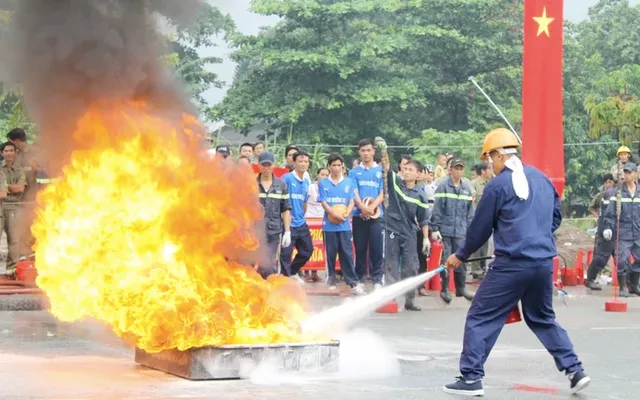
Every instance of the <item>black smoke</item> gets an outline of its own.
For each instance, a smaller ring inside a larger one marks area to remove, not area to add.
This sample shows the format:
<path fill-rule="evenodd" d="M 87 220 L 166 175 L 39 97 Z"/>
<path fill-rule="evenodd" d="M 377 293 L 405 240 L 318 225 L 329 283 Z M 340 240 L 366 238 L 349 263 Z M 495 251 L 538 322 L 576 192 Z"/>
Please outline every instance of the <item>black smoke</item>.
<path fill-rule="evenodd" d="M 46 148 L 58 148 L 57 154 L 62 157 L 73 147 L 71 136 L 76 121 L 90 105 L 140 99 L 168 118 L 180 119 L 183 112 L 197 114 L 197 110 L 181 86 L 171 75 L 161 60 L 165 47 L 158 28 L 158 20 L 168 21 L 184 29 L 192 21 L 203 4 L 201 0 L 44 0 L 11 1 L 3 0 L 0 4 L 0 8 L 13 10 L 9 32 L 3 33 L 0 55 L 5 74 L 5 84 L 14 85 L 21 88 L 30 118 L 37 124 L 40 138 Z"/>

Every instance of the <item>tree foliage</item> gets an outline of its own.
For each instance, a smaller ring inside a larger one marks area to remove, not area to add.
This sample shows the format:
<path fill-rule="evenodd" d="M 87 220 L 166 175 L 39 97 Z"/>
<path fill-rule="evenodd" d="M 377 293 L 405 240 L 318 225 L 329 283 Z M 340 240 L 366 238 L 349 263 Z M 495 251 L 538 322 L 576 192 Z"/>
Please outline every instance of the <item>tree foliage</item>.
<path fill-rule="evenodd" d="M 223 102 L 216 110 L 216 115 L 227 123 L 241 130 L 265 120 L 284 135 L 290 125 L 294 125 L 294 137 L 297 142 L 330 144 L 355 143 L 359 138 L 384 135 L 390 145 L 405 144 L 426 128 L 461 130 L 473 128 L 481 129 L 490 124 L 495 113 L 485 101 L 479 101 L 467 78 L 475 74 L 505 106 L 518 108 L 519 84 L 508 80 L 518 77 L 521 60 L 521 2 L 514 0 L 337 0 L 332 2 L 309 0 L 298 2 L 279 0 L 255 0 L 253 11 L 266 15 L 281 16 L 281 22 L 255 36 L 240 37 L 235 43 L 239 49 L 234 55 L 235 61 L 247 67 L 241 80 L 236 80 Z M 489 112 L 490 118 L 479 117 Z"/>
<path fill-rule="evenodd" d="M 461 131 L 440 132 L 434 129 L 429 129 L 424 131 L 420 137 L 412 139 L 410 143 L 415 153 L 415 158 L 426 164 L 434 164 L 439 154 L 451 153 L 466 162 L 467 168 L 478 163 L 481 150 L 481 145 L 484 134 L 473 130 Z"/>
<path fill-rule="evenodd" d="M 217 40 L 225 40 L 235 33 L 235 25 L 231 17 L 223 14 L 215 7 L 204 2 L 197 16 L 196 22 L 191 25 L 182 26 L 176 23 L 176 34 L 168 37 L 170 53 L 166 57 L 167 63 L 173 67 L 176 74 L 185 84 L 189 92 L 207 115 L 210 106 L 203 97 L 203 93 L 211 88 L 221 88 L 223 84 L 218 78 L 218 74 L 211 70 L 217 64 L 222 63 L 222 59 L 215 57 L 201 57 L 198 52 L 217 45 Z"/>
<path fill-rule="evenodd" d="M 636 47 L 640 33 L 635 29 L 629 29 L 640 16 L 640 6 L 631 6 L 627 0 L 601 0 L 589 11 L 589 18 L 577 25 L 569 24 L 565 38 L 565 121 L 564 125 L 565 141 L 570 143 L 565 149 L 567 189 L 566 195 L 572 204 L 586 204 L 602 184 L 602 174 L 608 171 L 615 162 L 615 146 L 600 144 L 613 141 L 629 145 L 640 138 L 640 105 L 638 98 L 640 87 L 640 50 Z"/>

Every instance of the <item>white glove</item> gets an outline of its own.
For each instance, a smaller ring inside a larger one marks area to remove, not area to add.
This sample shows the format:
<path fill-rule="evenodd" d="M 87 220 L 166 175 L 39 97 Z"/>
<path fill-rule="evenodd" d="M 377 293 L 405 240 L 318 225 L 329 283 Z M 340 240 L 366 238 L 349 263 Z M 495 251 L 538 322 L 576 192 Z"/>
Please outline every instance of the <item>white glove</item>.
<path fill-rule="evenodd" d="M 422 252 L 424 255 L 428 257 L 430 255 L 431 245 L 429 238 L 424 238 L 422 244 Z"/>
<path fill-rule="evenodd" d="M 610 229 L 605 229 L 602 234 L 604 239 L 607 241 L 610 241 L 612 238 L 612 230 Z"/>
<path fill-rule="evenodd" d="M 431 236 L 432 240 L 437 241 L 442 241 L 442 234 L 441 236 L 440 232 L 432 232 Z"/>
<path fill-rule="evenodd" d="M 289 247 L 291 244 L 291 233 L 292 232 L 288 231 L 284 233 L 281 242 L 281 246 L 284 247 Z"/>

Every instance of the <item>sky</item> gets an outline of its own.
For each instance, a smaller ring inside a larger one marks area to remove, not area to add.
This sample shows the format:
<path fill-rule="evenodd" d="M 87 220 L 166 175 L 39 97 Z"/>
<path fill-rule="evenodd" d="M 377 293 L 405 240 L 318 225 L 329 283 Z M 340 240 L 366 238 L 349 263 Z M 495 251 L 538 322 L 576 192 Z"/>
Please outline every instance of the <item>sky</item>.
<path fill-rule="evenodd" d="M 272 16 L 263 16 L 252 13 L 249 10 L 251 0 L 207 0 L 212 4 L 218 7 L 223 13 L 231 15 L 235 21 L 238 29 L 245 34 L 256 34 L 261 26 L 267 26 L 276 23 L 279 18 Z M 205 93 L 205 98 L 211 106 L 222 100 L 226 91 L 226 87 L 231 84 L 235 68 L 235 64 L 227 58 L 232 51 L 221 43 L 221 46 L 214 48 L 200 49 L 201 56 L 214 56 L 224 58 L 224 63 L 212 65 L 210 69 L 218 74 L 221 80 L 225 82 L 225 88 L 221 89 L 212 89 Z M 588 8 L 596 4 L 598 0 L 564 0 L 565 10 L 565 18 L 576 23 L 588 17 Z M 630 0 L 630 4 L 640 4 L 640 0 Z"/>

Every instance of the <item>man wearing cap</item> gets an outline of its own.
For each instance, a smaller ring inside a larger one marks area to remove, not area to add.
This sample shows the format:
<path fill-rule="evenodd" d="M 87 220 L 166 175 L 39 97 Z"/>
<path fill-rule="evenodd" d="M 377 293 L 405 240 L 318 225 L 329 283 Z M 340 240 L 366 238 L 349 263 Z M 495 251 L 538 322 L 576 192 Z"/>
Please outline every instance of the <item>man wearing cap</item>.
<path fill-rule="evenodd" d="M 280 255 L 281 273 L 286 276 L 289 276 L 301 284 L 305 284 L 304 279 L 297 274 L 303 266 L 308 262 L 312 255 L 314 249 L 310 230 L 305 219 L 310 181 L 304 176 L 308 176 L 309 156 L 306 152 L 297 151 L 292 157 L 293 161 L 293 171 L 284 175 L 282 179 L 288 185 L 292 216 L 290 240 L 292 245 L 283 248 Z M 293 249 L 297 249 L 297 253 L 292 262 Z"/>
<path fill-rule="evenodd" d="M 434 209 L 432 214 L 430 227 L 433 241 L 441 241 L 444 246 L 443 259 L 456 252 L 466 234 L 469 225 L 474 215 L 473 198 L 473 190 L 469 183 L 463 181 L 464 163 L 460 158 L 451 160 L 451 173 L 443 183 L 438 186 L 435 195 Z M 454 274 L 456 297 L 463 297 L 470 301 L 474 298 L 466 289 L 466 266 L 462 264 L 461 268 L 456 269 Z M 440 296 L 447 304 L 452 300 L 448 290 L 449 284 L 449 275 L 445 270 L 441 275 L 442 285 Z"/>
<path fill-rule="evenodd" d="M 637 166 L 631 162 L 626 162 L 623 168 L 624 181 L 615 196 L 610 197 L 610 201 L 605 212 L 603 238 L 608 241 L 613 240 L 614 231 L 616 232 L 618 243 L 618 267 L 617 276 L 620 288 L 619 297 L 629 297 L 630 293 L 640 295 L 640 290 L 638 286 L 640 279 L 640 186 L 637 182 Z M 630 255 L 634 257 L 634 263 L 630 265 Z M 627 282 L 629 287 L 627 292 Z"/>
<path fill-rule="evenodd" d="M 452 168 L 452 162 L 457 159 L 452 158 L 448 158 L 446 162 L 446 175 L 435 180 L 432 186 L 434 189 L 446 182 L 447 182 L 451 174 Z M 461 180 L 466 183 L 466 184 L 471 185 L 471 181 L 467 178 L 463 176 L 462 176 Z M 471 186 L 472 188 L 473 190 L 473 186 Z"/>
<path fill-rule="evenodd" d="M 458 268 L 494 234 L 495 248 L 495 257 L 476 293 L 466 318 L 463 347 L 460 362 L 461 376 L 453 383 L 445 386 L 443 390 L 448 393 L 470 396 L 484 396 L 482 381 L 484 374 L 484 365 L 511 311 L 521 302 L 525 322 L 553 357 L 558 370 L 564 371 L 570 382 L 570 393 L 577 393 L 589 385 L 590 379 L 585 373 L 566 331 L 556 322 L 553 307 L 553 258 L 558 254 L 553 234 L 561 224 L 562 219 L 560 199 L 551 181 L 540 171 L 530 166 L 524 166 L 516 155 L 519 142 L 512 132 L 502 128 L 489 132 L 484 141 L 481 158 L 492 163 L 497 176 L 487 184 L 463 244 L 445 262 L 447 268 Z"/>
<path fill-rule="evenodd" d="M 215 155 L 218 156 L 222 157 L 223 159 L 227 159 L 230 155 L 231 157 L 231 152 L 228 146 L 224 145 L 220 145 L 216 147 L 215 151 Z"/>
<path fill-rule="evenodd" d="M 611 256 L 615 254 L 615 241 L 607 240 L 603 237 L 604 225 L 604 215 L 612 197 L 616 196 L 617 187 L 615 185 L 612 174 L 605 174 L 603 178 L 603 189 L 592 201 L 589 207 L 589 211 L 593 213 L 597 219 L 597 230 L 595 240 L 595 246 L 592 260 L 587 270 L 587 279 L 584 285 L 592 290 L 599 291 L 603 289 L 596 281 L 598 275 L 607 264 Z"/>
<path fill-rule="evenodd" d="M 268 260 L 266 262 L 262 257 L 259 267 L 259 273 L 266 279 L 268 276 L 277 272 L 276 263 L 276 256 L 279 243 L 284 248 L 289 247 L 291 243 L 291 230 L 290 232 L 291 219 L 288 188 L 285 182 L 273 175 L 273 169 L 275 162 L 273 154 L 269 152 L 265 152 L 260 155 L 259 160 L 260 172 L 257 177 L 257 182 L 259 190 L 259 198 L 264 211 L 264 222 L 265 236 Z"/>

